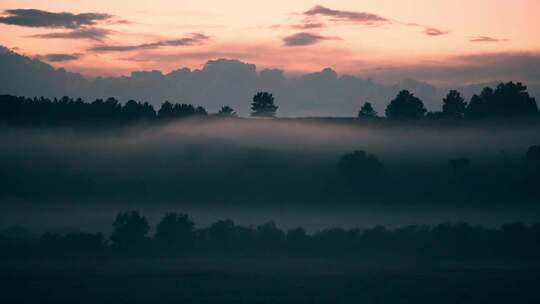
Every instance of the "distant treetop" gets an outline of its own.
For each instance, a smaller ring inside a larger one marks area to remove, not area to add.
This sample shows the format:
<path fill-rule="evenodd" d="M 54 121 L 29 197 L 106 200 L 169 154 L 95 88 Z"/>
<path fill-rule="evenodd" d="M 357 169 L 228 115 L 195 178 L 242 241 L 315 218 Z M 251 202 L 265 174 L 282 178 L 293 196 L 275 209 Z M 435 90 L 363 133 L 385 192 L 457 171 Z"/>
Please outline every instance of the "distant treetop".
<path fill-rule="evenodd" d="M 229 117 L 236 117 L 237 115 L 237 113 L 231 107 L 227 106 L 223 106 L 218 113 L 218 116 Z"/>
<path fill-rule="evenodd" d="M 527 91 L 527 87 L 519 83 L 508 82 L 499 84 L 494 91 L 491 87 L 484 88 L 480 94 L 472 97 L 466 112 L 466 117 L 471 120 L 490 119 L 516 119 L 538 117 L 538 107 L 535 99 L 529 96 Z"/>
<path fill-rule="evenodd" d="M 459 92 L 455 90 L 450 90 L 446 96 L 443 100 L 443 117 L 451 119 L 464 119 L 465 115 L 467 104 Z"/>
<path fill-rule="evenodd" d="M 274 98 L 272 94 L 267 92 L 260 92 L 255 94 L 252 101 L 251 106 L 252 113 L 250 114 L 254 117 L 274 117 L 276 112 L 278 108 L 274 103 Z"/>
<path fill-rule="evenodd" d="M 361 108 L 361 109 L 358 114 L 358 117 L 361 118 L 372 118 L 377 117 L 377 113 L 373 108 L 370 102 L 365 102 Z"/>
<path fill-rule="evenodd" d="M 401 120 L 417 120 L 423 118 L 427 110 L 426 109 L 422 101 L 407 90 L 402 90 L 395 99 L 393 99 L 387 107 L 385 111 L 386 117 L 390 119 Z"/>

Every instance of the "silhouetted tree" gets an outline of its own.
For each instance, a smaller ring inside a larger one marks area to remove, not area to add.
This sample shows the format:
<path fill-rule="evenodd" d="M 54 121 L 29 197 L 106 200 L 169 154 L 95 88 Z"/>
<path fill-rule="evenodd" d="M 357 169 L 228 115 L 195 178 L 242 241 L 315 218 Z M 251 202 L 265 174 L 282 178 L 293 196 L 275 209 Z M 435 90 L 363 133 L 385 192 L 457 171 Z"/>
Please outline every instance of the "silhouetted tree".
<path fill-rule="evenodd" d="M 161 106 L 161 107 L 158 112 L 158 117 L 161 118 L 172 118 L 173 116 L 173 106 L 169 101 L 165 101 Z"/>
<path fill-rule="evenodd" d="M 194 114 L 200 116 L 207 116 L 208 114 L 207 110 L 203 107 L 201 106 L 197 106 L 195 109 Z"/>
<path fill-rule="evenodd" d="M 208 229 L 207 232 L 208 241 L 210 241 L 211 246 L 219 250 L 223 250 L 227 251 L 231 250 L 234 246 L 235 234 L 235 226 L 233 220 L 221 220 L 211 225 Z"/>
<path fill-rule="evenodd" d="M 507 223 L 497 228 L 485 228 L 461 222 L 440 224 L 434 227 L 423 225 L 411 225 L 403 227 L 389 228 L 377 226 L 363 230 L 338 228 L 325 229 L 310 235 L 302 228 L 291 229 L 286 234 L 272 222 L 253 227 L 236 226 L 231 220 L 218 221 L 207 228 L 203 228 L 193 231 L 193 223 L 187 215 L 170 213 L 166 215 L 157 227 L 155 238 L 157 252 L 146 251 L 145 254 L 182 253 L 199 257 L 206 254 L 222 256 L 226 254 L 235 256 L 254 255 L 279 255 L 286 253 L 304 257 L 341 256 L 363 256 L 399 258 L 399 257 L 459 260 L 485 260 L 489 258 L 502 258 L 506 263 L 510 257 L 523 263 L 524 259 L 540 260 L 540 223 L 529 225 L 522 223 Z M 55 233 L 46 233 L 38 237 L 8 230 L 0 230 L 0 258 L 20 259 L 35 258 L 41 261 L 45 258 L 91 258 L 102 257 L 107 251 L 109 245 L 101 233 L 72 232 L 67 234 Z M 119 213 L 118 219 L 119 223 L 112 235 L 124 235 L 121 240 L 131 240 L 120 247 L 118 243 L 112 242 L 113 249 L 123 249 L 124 254 L 140 252 L 150 240 L 145 237 L 147 229 L 144 218 L 135 212 Z M 182 245 L 179 250 L 185 249 L 185 242 L 175 242 L 189 238 L 193 241 L 192 251 L 170 251 L 179 248 L 168 246 L 172 244 Z M 117 230 L 125 230 L 121 234 Z"/>
<path fill-rule="evenodd" d="M 159 248 L 162 250 L 177 252 L 191 248 L 193 239 L 193 232 L 194 222 L 190 219 L 188 215 L 184 214 L 169 213 L 164 217 L 156 227 L 156 232 L 154 238 Z"/>
<path fill-rule="evenodd" d="M 257 235 L 259 243 L 259 247 L 266 248 L 270 250 L 274 250 L 279 249 L 284 245 L 285 239 L 285 234 L 276 226 L 274 222 L 270 222 L 257 226 Z"/>
<path fill-rule="evenodd" d="M 339 159 L 338 168 L 341 176 L 347 180 L 353 182 L 364 182 L 376 180 L 383 173 L 383 165 L 377 158 L 375 155 L 369 154 L 364 151 L 356 151 L 344 155 Z"/>
<path fill-rule="evenodd" d="M 156 113 L 153 107 L 149 104 L 147 102 L 143 104 L 144 103 L 137 102 L 133 100 L 129 100 L 122 108 L 121 115 L 123 120 L 128 121 L 144 120 L 143 119 L 149 120 L 155 118 Z"/>
<path fill-rule="evenodd" d="M 148 242 L 147 235 L 150 229 L 147 219 L 139 214 L 136 210 L 129 212 L 123 212 L 118 214 L 113 224 L 113 231 L 111 235 L 111 240 L 114 246 L 121 250 L 132 251 L 143 249 L 147 246 Z"/>
<path fill-rule="evenodd" d="M 373 108 L 370 102 L 365 102 L 361 108 L 361 109 L 358 114 L 358 117 L 361 118 L 372 118 L 377 117 L 377 113 Z"/>
<path fill-rule="evenodd" d="M 519 83 L 508 82 L 499 84 L 495 90 L 488 87 L 484 88 L 480 95 L 473 95 L 466 112 L 466 117 L 470 119 L 518 119 L 536 117 L 538 116 L 538 107 L 535 99 L 529 96 L 527 91 L 527 87 Z"/>
<path fill-rule="evenodd" d="M 488 100 L 491 100 L 493 95 L 493 90 L 489 87 L 485 87 L 480 94 L 481 95 L 476 95 L 476 94 L 472 96 L 467 108 L 465 116 L 467 119 L 476 120 L 482 119 L 489 118 L 488 104 Z"/>
<path fill-rule="evenodd" d="M 228 117 L 236 117 L 237 115 L 237 114 L 231 107 L 227 106 L 223 106 L 218 113 L 219 116 Z"/>
<path fill-rule="evenodd" d="M 207 111 L 204 107 L 200 106 L 196 107 L 190 104 L 176 103 L 178 104 L 172 104 L 167 101 L 163 103 L 158 113 L 158 118 L 166 119 L 181 118 L 193 116 L 204 116 L 209 115 Z"/>
<path fill-rule="evenodd" d="M 303 228 L 299 227 L 298 228 L 290 229 L 287 232 L 286 238 L 287 248 L 293 252 L 297 253 L 300 252 L 307 252 L 310 248 L 310 237 Z"/>
<path fill-rule="evenodd" d="M 443 108 L 442 114 L 443 112 L 444 117 L 452 119 L 463 119 L 465 115 L 466 107 L 467 109 L 467 104 L 459 92 L 455 90 L 451 90 L 446 96 L 443 100 Z"/>
<path fill-rule="evenodd" d="M 180 117 L 184 117 L 191 116 L 195 114 L 196 110 L 194 106 L 190 104 L 174 104 L 172 112 L 173 112 L 173 117 L 177 118 Z"/>
<path fill-rule="evenodd" d="M 110 97 L 102 104 L 102 108 L 100 112 L 105 119 L 106 120 L 112 120 L 118 117 L 121 111 L 121 106 L 120 102 L 116 99 L 112 97 Z"/>
<path fill-rule="evenodd" d="M 403 90 L 398 94 L 396 98 L 392 100 L 385 110 L 386 117 L 397 120 L 418 120 L 425 116 L 426 110 L 422 101 L 407 90 Z"/>
<path fill-rule="evenodd" d="M 251 106 L 252 111 L 251 115 L 255 117 L 274 117 L 276 112 L 278 108 L 274 103 L 274 99 L 273 95 L 267 92 L 260 92 L 255 94 L 252 101 Z"/>

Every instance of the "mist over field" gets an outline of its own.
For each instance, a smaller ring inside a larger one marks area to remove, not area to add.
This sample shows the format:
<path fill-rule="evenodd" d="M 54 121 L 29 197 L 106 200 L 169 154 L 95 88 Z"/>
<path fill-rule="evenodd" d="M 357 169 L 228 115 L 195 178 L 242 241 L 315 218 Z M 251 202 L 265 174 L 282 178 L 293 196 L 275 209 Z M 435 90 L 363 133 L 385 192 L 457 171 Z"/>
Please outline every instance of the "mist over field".
<path fill-rule="evenodd" d="M 232 218 L 240 223 L 255 224 L 270 220 L 285 228 L 300 224 L 308 229 L 315 230 L 333 226 L 364 227 L 379 224 L 394 226 L 405 224 L 465 220 L 475 223 L 493 225 L 512 220 L 535 221 L 537 206 L 529 195 L 517 195 L 524 183 L 524 160 L 527 149 L 539 141 L 540 125 L 499 125 L 490 123 L 457 127 L 436 127 L 419 124 L 380 124 L 354 120 L 310 119 L 194 119 L 175 122 L 108 129 L 53 127 L 44 128 L 4 126 L 0 136 L 0 157 L 2 188 L 2 221 L 5 225 L 18 224 L 38 229 L 74 229 L 107 230 L 116 212 L 127 209 L 140 209 L 156 220 L 168 211 L 189 212 L 203 226 L 221 218 Z M 351 189 L 343 179 L 338 168 L 339 160 L 344 154 L 361 149 L 375 155 L 384 166 L 386 175 L 367 180 L 354 181 Z M 463 177 L 450 166 L 449 160 L 464 157 L 471 159 L 471 165 Z"/>

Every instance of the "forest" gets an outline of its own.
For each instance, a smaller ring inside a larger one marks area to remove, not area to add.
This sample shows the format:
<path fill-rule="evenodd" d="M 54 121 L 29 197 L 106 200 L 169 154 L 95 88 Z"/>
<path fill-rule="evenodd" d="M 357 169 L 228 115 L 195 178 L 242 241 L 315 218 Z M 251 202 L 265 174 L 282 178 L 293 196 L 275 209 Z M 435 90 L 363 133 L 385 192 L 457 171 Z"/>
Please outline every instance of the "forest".
<path fill-rule="evenodd" d="M 86 102 L 79 98 L 75 99 L 67 96 L 52 99 L 41 97 L 28 98 L 9 95 L 0 95 L 0 123 L 11 124 L 42 125 L 89 125 L 110 124 L 119 125 L 140 122 L 167 121 L 178 118 L 215 116 L 222 117 L 236 117 L 236 111 L 225 104 L 218 113 L 210 114 L 204 107 L 181 103 L 172 103 L 166 100 L 157 111 L 150 103 L 131 100 L 123 104 L 113 97 Z M 486 87 L 478 94 L 473 95 L 467 103 L 457 90 L 450 90 L 442 102 L 442 111 L 427 112 L 423 101 L 407 90 L 403 90 L 386 106 L 384 118 L 389 120 L 410 121 L 425 119 L 455 121 L 464 120 L 468 121 L 505 120 L 536 120 L 540 117 L 536 100 L 528 94 L 527 87 L 520 83 L 508 82 L 499 84 L 496 88 Z M 279 107 L 275 102 L 273 95 L 268 92 L 259 92 L 253 96 L 251 104 L 251 117 L 274 117 Z M 351 116 L 357 116 L 362 119 L 375 119 L 380 117 L 368 100 L 361 107 L 358 113 L 351 113 Z"/>
<path fill-rule="evenodd" d="M 444 223 L 432 226 L 426 225 L 411 225 L 394 228 L 380 226 L 364 229 L 329 228 L 310 234 L 300 227 L 284 231 L 271 222 L 253 226 L 236 225 L 231 219 L 220 220 L 207 227 L 198 227 L 189 215 L 181 213 L 167 213 L 151 231 L 149 220 L 137 210 L 117 213 L 110 238 L 101 233 L 72 232 L 64 233 L 47 233 L 36 235 L 21 227 L 11 227 L 0 231 L 0 256 L 4 259 L 24 259 L 61 258 L 98 259 L 136 257 L 158 258 L 171 257 L 232 257 L 241 258 L 262 256 L 273 257 L 319 258 L 336 257 L 401 260 L 414 259 L 461 261 L 485 261 L 500 260 L 533 261 L 540 259 L 540 224 L 509 223 L 496 227 L 473 226 L 464 222 Z"/>

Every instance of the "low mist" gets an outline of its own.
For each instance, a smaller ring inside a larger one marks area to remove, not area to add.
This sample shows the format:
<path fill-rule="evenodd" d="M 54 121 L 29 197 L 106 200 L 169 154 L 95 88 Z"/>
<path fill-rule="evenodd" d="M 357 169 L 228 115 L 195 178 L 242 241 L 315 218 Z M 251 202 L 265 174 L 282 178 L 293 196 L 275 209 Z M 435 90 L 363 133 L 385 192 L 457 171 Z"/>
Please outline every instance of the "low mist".
<path fill-rule="evenodd" d="M 203 225 L 222 218 L 232 218 L 241 223 L 254 224 L 271 220 L 284 227 L 300 225 L 312 230 L 337 225 L 350 227 L 380 224 L 392 225 L 460 220 L 493 224 L 511 220 L 537 220 L 529 211 L 535 208 L 534 197 L 521 187 L 526 177 L 525 153 L 530 146 L 540 143 L 540 127 L 536 125 L 509 125 L 485 124 L 450 127 L 424 126 L 420 124 L 380 124 L 346 119 L 234 119 L 189 119 L 165 124 L 139 125 L 128 128 L 107 129 L 2 127 L 0 143 L 3 148 L 0 155 L 2 189 L 0 195 L 4 211 L 2 222 L 6 224 L 22 224 L 35 227 L 78 227 L 107 229 L 117 212 L 128 209 L 138 209 L 146 212 L 150 219 L 161 217 L 164 212 L 179 210 L 190 213 Z M 371 178 L 369 173 L 358 181 L 344 181 L 337 164 L 343 155 L 358 150 L 373 154 L 384 166 L 384 176 Z M 466 157 L 471 163 L 466 172 L 455 172 L 448 160 Z M 29 205 L 35 214 L 28 216 Z"/>

